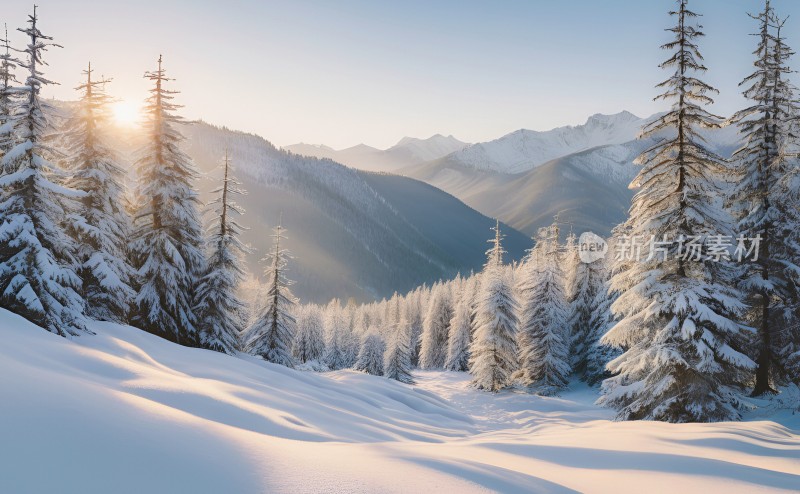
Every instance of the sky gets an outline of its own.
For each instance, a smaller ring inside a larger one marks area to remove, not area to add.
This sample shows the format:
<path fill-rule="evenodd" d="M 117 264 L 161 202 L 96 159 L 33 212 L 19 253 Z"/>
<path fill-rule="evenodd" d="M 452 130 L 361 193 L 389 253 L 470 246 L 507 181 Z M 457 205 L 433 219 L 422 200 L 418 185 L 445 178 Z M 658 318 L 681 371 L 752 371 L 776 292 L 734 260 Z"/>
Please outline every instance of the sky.
<path fill-rule="evenodd" d="M 540 130 L 583 123 L 589 115 L 627 110 L 644 117 L 666 108 L 651 99 L 658 93 L 653 86 L 668 76 L 656 66 L 668 55 L 658 48 L 667 38 L 673 0 L 402 0 L 263 0 L 259 1 L 117 0 L 39 0 L 40 29 L 65 47 L 48 51 L 45 75 L 61 84 L 44 90 L 44 96 L 74 100 L 82 70 L 90 60 L 97 73 L 115 79 L 107 90 L 131 109 L 140 106 L 148 88 L 142 73 L 153 69 L 161 53 L 186 117 L 261 135 L 278 146 L 301 142 L 328 145 L 338 149 L 362 143 L 385 149 L 406 136 L 425 138 L 441 132 L 471 143 L 491 140 L 521 128 Z M 704 79 L 721 90 L 712 111 L 725 116 L 744 106 L 738 83 L 752 68 L 755 22 L 745 14 L 761 9 L 760 0 L 692 0 L 689 7 L 701 14 L 706 37 L 699 43 L 709 69 Z M 800 49 L 800 1 L 772 0 L 780 15 L 789 15 L 788 42 Z M 0 20 L 13 28 L 22 26 L 33 6 L 30 1 L 4 0 Z M 12 43 L 22 45 L 22 33 L 10 33 Z"/>

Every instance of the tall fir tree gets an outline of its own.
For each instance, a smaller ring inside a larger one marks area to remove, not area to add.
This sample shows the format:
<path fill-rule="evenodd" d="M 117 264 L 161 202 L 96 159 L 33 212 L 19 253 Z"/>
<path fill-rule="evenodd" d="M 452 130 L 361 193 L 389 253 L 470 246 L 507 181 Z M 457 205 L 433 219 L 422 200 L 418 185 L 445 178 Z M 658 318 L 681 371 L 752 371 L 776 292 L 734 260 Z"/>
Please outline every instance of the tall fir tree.
<path fill-rule="evenodd" d="M 169 81 L 159 56 L 157 71 L 144 74 L 153 84 L 144 111 L 148 120 L 145 128 L 147 140 L 136 163 L 138 187 L 136 192 L 138 209 L 135 213 L 131 247 L 132 264 L 137 270 L 135 279 L 138 292 L 132 308 L 132 323 L 140 328 L 181 344 L 195 346 L 199 344 L 193 301 L 199 279 L 204 272 L 203 239 L 201 223 L 198 211 L 198 197 L 193 185 L 198 175 L 193 162 L 180 148 L 183 137 L 176 127 L 185 121 L 175 113 L 181 107 L 172 102 L 176 93 L 163 87 Z"/>
<path fill-rule="evenodd" d="M 76 202 L 67 220 L 67 230 L 76 243 L 76 271 L 82 281 L 81 294 L 86 302 L 86 314 L 93 319 L 123 323 L 127 322 L 131 303 L 135 295 L 132 283 L 133 269 L 128 262 L 127 243 L 131 229 L 130 219 L 123 205 L 125 172 L 107 142 L 108 106 L 110 99 L 104 91 L 109 80 L 92 78 L 93 71 L 90 63 L 85 73 L 86 80 L 75 89 L 81 93 L 80 100 L 64 131 L 67 154 L 67 168 L 70 174 L 67 185 L 83 193 L 83 197 Z"/>
<path fill-rule="evenodd" d="M 440 369 L 444 367 L 447 354 L 447 345 L 449 326 L 452 313 L 450 292 L 447 285 L 440 283 L 434 286 L 423 323 L 420 352 L 420 367 L 424 369 Z"/>
<path fill-rule="evenodd" d="M 332 370 L 337 370 L 345 368 L 349 366 L 349 357 L 346 355 L 348 343 L 344 340 L 348 337 L 349 325 L 344 309 L 342 308 L 338 299 L 334 299 L 325 307 L 324 323 L 326 342 L 326 348 L 325 355 L 323 360 L 325 365 Z"/>
<path fill-rule="evenodd" d="M 0 71 L 0 160 L 14 146 L 15 142 L 14 135 L 10 118 L 14 109 L 15 84 L 19 82 L 16 78 L 15 71 L 20 63 L 12 54 L 8 34 L 7 25 L 4 25 L 5 31 L 5 35 L 4 39 L 0 40 Z M 0 176 L 4 173 L 0 168 Z"/>
<path fill-rule="evenodd" d="M 377 328 L 373 327 L 364 336 L 355 366 L 355 370 L 378 376 L 384 375 L 384 356 L 386 348 L 385 341 L 378 333 Z"/>
<path fill-rule="evenodd" d="M 745 321 L 757 329 L 755 384 L 752 394 L 756 396 L 775 392 L 774 381 L 787 378 L 784 334 L 799 322 L 792 308 L 798 305 L 798 260 L 794 232 L 800 225 L 800 213 L 795 202 L 789 198 L 785 178 L 792 165 L 787 150 L 794 138 L 792 123 L 798 116 L 798 104 L 788 77 L 791 72 L 787 64 L 792 53 L 781 36 L 782 21 L 777 19 L 769 0 L 765 0 L 763 12 L 751 16 L 758 24 L 755 71 L 739 84 L 745 88 L 743 94 L 752 104 L 734 115 L 746 143 L 732 155 L 738 166 L 739 181 L 733 193 L 733 201 L 738 220 L 737 231 L 744 238 L 761 238 L 758 260 L 741 264 L 741 289 L 746 294 L 749 305 Z"/>
<path fill-rule="evenodd" d="M 585 368 L 581 378 L 590 385 L 595 386 L 612 375 L 606 370 L 606 365 L 621 354 L 621 348 L 601 344 L 601 340 L 616 322 L 611 306 L 618 297 L 618 293 L 610 289 L 609 270 L 609 260 L 603 259 L 594 262 L 595 268 L 601 282 L 600 289 L 598 289 L 592 305 L 593 309 L 588 323 L 589 329 L 586 341 L 587 352 Z"/>
<path fill-rule="evenodd" d="M 394 328 L 390 337 L 386 352 L 384 356 L 384 376 L 407 384 L 413 384 L 414 382 L 411 374 L 412 366 L 411 355 L 412 357 L 412 349 L 411 347 L 413 338 L 412 329 L 408 316 L 408 309 L 401 309 L 398 323 Z"/>
<path fill-rule="evenodd" d="M 286 278 L 285 273 L 289 255 L 287 250 L 281 247 L 281 241 L 286 239 L 283 233 L 284 230 L 280 224 L 275 229 L 273 234 L 274 248 L 266 274 L 268 281 L 268 288 L 265 301 L 258 318 L 247 331 L 244 344 L 245 350 L 252 354 L 259 355 L 267 361 L 292 368 L 295 364 L 291 349 L 296 329 L 296 321 L 294 315 L 296 300 L 289 288 L 291 282 Z"/>
<path fill-rule="evenodd" d="M 565 293 L 565 282 L 559 249 L 559 228 L 556 223 L 551 226 L 541 229 L 537 236 L 537 242 L 522 266 L 518 287 L 520 310 L 520 329 L 518 335 L 520 369 L 517 376 L 523 386 L 527 386 L 544 395 L 554 395 L 567 387 L 571 370 L 569 358 L 570 331 L 567 300 Z"/>
<path fill-rule="evenodd" d="M 569 343 L 570 365 L 573 373 L 583 376 L 586 371 L 587 363 L 591 349 L 591 321 L 597 299 L 597 294 L 603 286 L 602 263 L 597 261 L 590 263 L 581 261 L 577 239 L 570 233 L 565 250 L 565 293 L 568 305 L 568 315 L 567 324 Z"/>
<path fill-rule="evenodd" d="M 472 383 L 479 389 L 495 392 L 510 385 L 512 373 L 517 369 L 517 348 L 515 339 L 518 325 L 517 313 L 518 308 L 513 289 L 503 265 L 503 256 L 502 237 L 498 221 L 494 229 L 495 237 L 490 241 L 493 245 L 487 253 L 488 259 L 481 276 L 481 287 L 477 298 L 476 321 L 476 329 L 470 349 L 469 371 L 473 377 Z"/>
<path fill-rule="evenodd" d="M 36 6 L 28 21 L 29 27 L 18 29 L 31 39 L 24 52 L 28 59 L 19 66 L 29 73 L 22 86 L 13 90 L 17 96 L 4 127 L 3 142 L 13 142 L 13 146 L 0 160 L 3 173 L 0 179 L 1 201 L 0 206 L 0 306 L 20 315 L 51 332 L 64 336 L 75 336 L 85 331 L 84 302 L 79 293 L 81 281 L 73 269 L 75 262 L 73 242 L 63 229 L 64 211 L 73 200 L 83 197 L 81 193 L 64 186 L 65 173 L 46 158 L 55 152 L 47 144 L 46 138 L 50 128 L 49 113 L 53 110 L 41 97 L 40 92 L 43 87 L 54 83 L 46 79 L 42 72 L 44 52 L 50 47 L 59 46 L 39 30 Z"/>
<path fill-rule="evenodd" d="M 608 344 L 625 348 L 625 352 L 607 366 L 616 375 L 603 382 L 600 404 L 616 408 L 620 418 L 686 422 L 738 419 L 742 385 L 756 364 L 741 351 L 746 332 L 737 321 L 744 307 L 739 294 L 733 287 L 728 265 L 715 259 L 708 251 L 699 253 L 688 246 L 691 241 L 709 242 L 716 236 L 730 234 L 729 219 L 721 207 L 724 182 L 730 180 L 730 171 L 724 160 L 705 147 L 699 129 L 720 127 L 720 118 L 709 113 L 701 106 L 713 102 L 709 95 L 717 91 L 693 75 L 705 71 L 696 41 L 704 35 L 694 21 L 698 15 L 687 8 L 687 0 L 678 0 L 678 9 L 669 14 L 677 19 L 677 25 L 669 29 L 674 39 L 661 47 L 675 52 L 660 66 L 676 70 L 671 77 L 657 86 L 666 90 L 656 98 L 674 102 L 671 110 L 644 127 L 642 137 L 665 136 L 636 159 L 643 167 L 631 185 L 637 189 L 624 230 L 630 233 L 632 241 L 639 238 L 650 242 L 651 255 L 614 274 L 610 287 L 621 294 L 611 308 L 621 319 L 602 339 Z"/>
<path fill-rule="evenodd" d="M 303 363 L 311 361 L 321 361 L 325 353 L 324 328 L 322 311 L 318 306 L 314 305 L 299 307 L 296 319 L 296 331 L 291 353 L 298 362 Z"/>
<path fill-rule="evenodd" d="M 235 201 L 235 196 L 244 194 L 240 184 L 233 175 L 231 168 L 231 161 L 226 148 L 223 160 L 223 175 L 222 184 L 211 193 L 217 196 L 210 206 L 215 217 L 207 232 L 209 257 L 206 264 L 207 269 L 198 286 L 194 311 L 197 315 L 200 343 L 204 347 L 217 351 L 232 354 L 239 348 L 243 330 L 242 323 L 246 307 L 237 294 L 245 274 L 241 257 L 246 253 L 246 249 L 239 239 L 242 229 L 235 218 L 245 212 Z"/>
<path fill-rule="evenodd" d="M 462 289 L 455 305 L 449 327 L 447 350 L 447 357 L 445 365 L 445 370 L 456 371 L 465 371 L 469 370 L 469 353 L 471 322 L 471 298 L 466 296 L 465 290 Z"/>

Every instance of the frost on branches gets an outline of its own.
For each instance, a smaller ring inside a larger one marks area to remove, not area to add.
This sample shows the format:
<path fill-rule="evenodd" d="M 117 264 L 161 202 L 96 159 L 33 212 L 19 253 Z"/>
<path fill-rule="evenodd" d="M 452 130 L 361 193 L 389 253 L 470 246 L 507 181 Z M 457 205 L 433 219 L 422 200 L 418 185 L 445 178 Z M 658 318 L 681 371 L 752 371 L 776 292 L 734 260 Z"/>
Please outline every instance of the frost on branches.
<path fill-rule="evenodd" d="M 738 168 L 738 181 L 733 193 L 734 213 L 738 220 L 737 233 L 749 238 L 761 237 L 760 255 L 756 262 L 744 263 L 741 267 L 739 287 L 746 295 L 749 305 L 744 322 L 758 330 L 753 352 L 757 359 L 756 379 L 752 395 L 756 396 L 775 392 L 773 382 L 784 384 L 789 376 L 787 365 L 788 355 L 795 341 L 793 330 L 800 320 L 796 311 L 800 286 L 800 268 L 798 262 L 797 230 L 800 226 L 800 211 L 786 180 L 792 168 L 796 167 L 796 157 L 790 145 L 795 135 L 798 106 L 789 78 L 791 71 L 786 64 L 792 53 L 781 34 L 782 24 L 767 0 L 763 12 L 751 17 L 759 23 L 755 71 L 739 84 L 745 87 L 744 93 L 752 105 L 733 116 L 746 142 L 733 156 Z"/>
<path fill-rule="evenodd" d="M 631 185 L 639 189 L 633 199 L 629 218 L 623 228 L 633 236 L 665 242 L 664 251 L 630 263 L 612 276 L 611 288 L 621 294 L 612 307 L 620 320 L 603 339 L 604 343 L 625 348 L 625 352 L 607 366 L 616 375 L 604 381 L 599 403 L 616 408 L 622 419 L 646 419 L 681 422 L 739 419 L 738 407 L 743 384 L 754 367 L 754 362 L 740 350 L 747 335 L 737 320 L 744 308 L 739 294 L 732 286 L 730 266 L 707 255 L 688 256 L 680 250 L 682 238 L 729 234 L 729 220 L 721 207 L 722 187 L 732 176 L 724 160 L 707 149 L 698 133 L 699 129 L 719 127 L 719 119 L 700 106 L 712 102 L 709 94 L 717 91 L 693 75 L 706 71 L 695 41 L 703 35 L 693 23 L 696 14 L 687 9 L 687 0 L 678 0 L 678 11 L 671 12 L 679 24 L 670 29 L 675 38 L 662 47 L 675 53 L 660 66 L 676 70 L 671 77 L 658 86 L 666 90 L 659 98 L 674 102 L 671 110 L 645 127 L 642 137 L 667 135 L 636 159 L 643 167 Z"/>
<path fill-rule="evenodd" d="M 508 386 L 511 381 L 511 376 L 517 366 L 517 347 L 515 339 L 517 328 L 517 307 L 509 274 L 502 264 L 503 252 L 501 242 L 502 238 L 498 222 L 494 229 L 495 237 L 490 241 L 494 246 L 487 252 L 488 260 L 481 275 L 481 284 L 477 299 L 476 316 L 475 320 L 476 328 L 473 341 L 470 348 L 469 370 L 473 377 L 473 384 L 479 389 L 495 392 Z"/>
<path fill-rule="evenodd" d="M 571 370 L 569 359 L 569 339 L 568 306 L 565 295 L 565 280 L 561 265 L 561 256 L 559 252 L 559 227 L 555 224 L 540 230 L 536 244 L 523 264 L 519 277 L 518 286 L 520 309 L 520 328 L 518 337 L 520 368 L 517 377 L 522 384 L 543 395 L 553 395 L 566 388 Z"/>
<path fill-rule="evenodd" d="M 67 231 L 75 239 L 77 272 L 82 281 L 82 295 L 86 302 L 86 314 L 94 319 L 122 323 L 127 321 L 131 301 L 136 294 L 131 285 L 133 270 L 128 262 L 127 243 L 131 225 L 127 212 L 123 206 L 125 173 L 114 153 L 106 143 L 105 129 L 107 125 L 109 98 L 104 91 L 109 79 L 92 79 L 91 63 L 85 72 L 86 80 L 76 88 L 81 94 L 80 100 L 64 131 L 67 153 L 67 168 L 70 173 L 68 186 L 83 193 L 67 219 Z"/>
<path fill-rule="evenodd" d="M 445 366 L 445 370 L 456 371 L 465 371 L 469 370 L 469 352 L 471 325 L 471 298 L 466 296 L 466 292 L 462 289 L 459 294 L 461 294 L 455 306 L 449 328 L 447 355 Z"/>
<path fill-rule="evenodd" d="M 407 384 L 414 384 L 411 374 L 412 364 L 412 348 L 411 348 L 413 337 L 411 324 L 408 317 L 407 308 L 401 309 L 398 323 L 391 334 L 389 342 L 384 358 L 384 376 Z"/>
<path fill-rule="evenodd" d="M 52 38 L 41 33 L 37 26 L 36 7 L 29 19 L 29 27 L 20 30 L 31 39 L 24 52 L 28 59 L 18 65 L 29 73 L 22 86 L 14 89 L 10 115 L 4 116 L 3 133 L 0 142 L 14 143 L 0 161 L 0 245 L 0 306 L 24 317 L 51 332 L 64 336 L 73 336 L 85 331 L 84 302 L 79 293 L 81 281 L 72 267 L 75 263 L 74 244 L 62 227 L 64 214 L 71 202 L 81 197 L 81 193 L 64 186 L 65 174 L 46 158 L 55 152 L 45 142 L 49 126 L 48 115 L 51 109 L 40 97 L 41 87 L 53 83 L 44 77 L 41 71 L 43 54 L 50 46 L 60 46 L 51 42 Z"/>
<path fill-rule="evenodd" d="M 440 369 L 444 367 L 447 355 L 448 332 L 452 313 L 450 288 L 447 284 L 437 283 L 432 290 L 431 297 L 423 323 L 423 330 L 421 338 L 420 357 L 419 366 L 424 369 Z"/>
<path fill-rule="evenodd" d="M 378 333 L 377 328 L 373 327 L 368 331 L 363 340 L 356 364 L 354 369 L 381 377 L 384 373 L 384 355 L 386 347 L 384 340 Z"/>
<path fill-rule="evenodd" d="M 295 363 L 291 350 L 296 328 L 294 313 L 296 301 L 289 288 L 291 283 L 285 276 L 285 271 L 288 259 L 288 251 L 281 248 L 281 240 L 287 239 L 283 234 L 283 229 L 280 224 L 274 231 L 274 249 L 269 266 L 266 272 L 268 288 L 259 317 L 247 331 L 244 345 L 247 352 L 260 356 L 270 362 L 289 367 L 293 367 Z"/>
<path fill-rule="evenodd" d="M 315 305 L 307 305 L 298 308 L 296 319 L 296 332 L 291 353 L 298 362 L 303 363 L 314 361 L 321 361 L 324 356 L 325 348 L 323 318 L 321 309 Z"/>
<path fill-rule="evenodd" d="M 232 354 L 237 350 L 243 330 L 242 323 L 244 319 L 245 305 L 238 296 L 238 290 L 244 276 L 241 257 L 245 254 L 246 249 L 239 239 L 242 229 L 235 217 L 242 215 L 244 211 L 234 200 L 235 196 L 244 194 L 240 184 L 234 177 L 231 170 L 231 161 L 226 150 L 223 162 L 223 181 L 220 187 L 211 192 L 217 196 L 210 206 L 215 218 L 208 230 L 208 252 L 207 271 L 201 279 L 197 290 L 195 310 L 201 345 L 212 350 Z"/>
<path fill-rule="evenodd" d="M 165 89 L 164 83 L 170 81 L 166 76 L 160 56 L 157 71 L 145 73 L 145 77 L 154 84 L 145 106 L 147 141 L 136 164 L 138 182 L 136 202 L 139 206 L 135 214 L 131 248 L 132 263 L 137 270 L 135 279 L 138 290 L 134 303 L 132 322 L 138 327 L 181 344 L 194 346 L 199 344 L 193 302 L 197 283 L 204 270 L 202 227 L 197 209 L 198 200 L 193 184 L 198 174 L 191 160 L 179 147 L 184 138 L 175 127 L 184 121 L 174 113 L 180 107 L 172 102 L 175 92 Z"/>

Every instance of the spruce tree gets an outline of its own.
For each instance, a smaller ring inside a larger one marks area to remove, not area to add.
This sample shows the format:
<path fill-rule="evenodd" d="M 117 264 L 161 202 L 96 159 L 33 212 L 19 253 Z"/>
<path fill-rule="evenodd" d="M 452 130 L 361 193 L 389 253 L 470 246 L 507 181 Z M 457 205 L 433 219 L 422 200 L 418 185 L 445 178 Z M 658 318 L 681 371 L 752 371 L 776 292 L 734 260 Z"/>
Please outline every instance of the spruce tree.
<path fill-rule="evenodd" d="M 270 362 L 289 367 L 293 367 L 295 363 L 291 350 L 295 334 L 296 322 L 294 316 L 296 301 L 289 288 L 291 282 L 285 277 L 285 271 L 288 259 L 288 250 L 281 248 L 281 241 L 287 239 L 284 235 L 280 224 L 273 230 L 274 248 L 271 259 L 264 259 L 270 262 L 266 273 L 268 287 L 266 297 L 259 316 L 251 327 L 247 331 L 244 344 L 245 350 L 250 353 L 260 356 Z"/>
<path fill-rule="evenodd" d="M 397 325 L 393 330 L 390 336 L 389 343 L 384 358 L 384 373 L 385 377 L 399 381 L 408 384 L 414 383 L 411 373 L 412 366 L 411 357 L 412 350 L 411 345 L 413 337 L 411 325 L 408 319 L 408 309 L 401 310 L 399 320 Z"/>
<path fill-rule="evenodd" d="M 62 227 L 65 210 L 72 201 L 81 197 L 81 193 L 64 186 L 65 173 L 46 158 L 54 152 L 46 143 L 52 109 L 41 97 L 40 92 L 43 87 L 54 83 L 45 78 L 42 72 L 44 52 L 50 47 L 59 46 L 39 30 L 35 5 L 33 15 L 29 16 L 29 27 L 18 29 L 31 39 L 24 52 L 28 59 L 19 66 L 29 73 L 22 86 L 14 90 L 17 98 L 5 124 L 3 142 L 14 142 L 13 146 L 0 160 L 3 175 L 0 179 L 0 273 L 0 307 L 20 315 L 51 332 L 64 336 L 75 336 L 85 331 L 84 302 L 79 293 L 81 281 L 73 269 L 75 262 L 73 243 Z"/>
<path fill-rule="evenodd" d="M 620 348 L 606 345 L 600 341 L 616 322 L 611 306 L 618 297 L 618 293 L 610 289 L 608 270 L 608 263 L 605 259 L 595 262 L 598 276 L 602 283 L 596 294 L 592 305 L 593 309 L 588 324 L 589 329 L 586 341 L 587 351 L 585 369 L 581 379 L 593 386 L 612 376 L 606 369 L 607 364 L 621 354 Z"/>
<path fill-rule="evenodd" d="M 494 229 L 495 237 L 490 241 L 493 245 L 487 253 L 488 259 L 481 276 L 481 287 L 477 298 L 476 321 L 476 329 L 470 350 L 469 370 L 473 377 L 472 383 L 479 389 L 495 392 L 510 385 L 512 373 L 517 369 L 517 348 L 515 340 L 518 323 L 517 316 L 518 309 L 511 284 L 508 279 L 508 274 L 502 263 L 504 251 L 501 244 L 502 237 L 498 222 Z"/>
<path fill-rule="evenodd" d="M 539 231 L 536 245 L 523 264 L 518 282 L 518 289 L 520 309 L 520 329 L 518 335 L 520 370 L 516 376 L 524 386 L 530 387 L 542 395 L 553 395 L 566 388 L 571 369 L 569 359 L 569 338 L 568 305 L 566 300 L 564 275 L 561 266 L 561 256 L 559 252 L 559 227 L 555 224 Z"/>
<path fill-rule="evenodd" d="M 733 156 L 738 166 L 739 181 L 732 196 L 738 220 L 737 231 L 741 237 L 761 239 L 758 260 L 741 264 L 741 289 L 746 294 L 749 305 L 745 321 L 758 330 L 756 349 L 757 365 L 753 396 L 776 392 L 772 382 L 786 377 L 786 356 L 782 351 L 783 335 L 799 322 L 791 308 L 798 305 L 798 261 L 794 233 L 800 223 L 800 211 L 788 195 L 785 179 L 791 165 L 787 150 L 795 136 L 792 132 L 792 121 L 796 119 L 798 107 L 788 77 L 791 71 L 786 64 L 791 53 L 780 33 L 782 24 L 767 0 L 761 13 L 751 16 L 758 24 L 755 71 L 739 84 L 745 87 L 743 94 L 753 104 L 735 115 L 741 134 L 745 136 L 745 143 Z"/>
<path fill-rule="evenodd" d="M 299 308 L 296 318 L 296 333 L 292 348 L 292 354 L 297 361 L 303 363 L 311 361 L 321 361 L 325 353 L 324 328 L 321 309 L 315 305 L 308 305 Z"/>
<path fill-rule="evenodd" d="M 1 40 L 0 53 L 0 159 L 12 148 L 15 143 L 14 135 L 10 121 L 10 118 L 14 109 L 14 84 L 18 83 L 15 75 L 15 71 L 20 62 L 11 55 L 7 26 L 5 26 L 5 38 Z M 4 173 L 0 168 L 0 176 Z"/>
<path fill-rule="evenodd" d="M 238 290 L 244 276 L 244 270 L 241 259 L 247 250 L 239 239 L 242 229 L 234 217 L 244 214 L 244 210 L 235 202 L 235 196 L 244 194 L 240 184 L 232 173 L 227 149 L 223 161 L 223 183 L 211 193 L 218 196 L 210 205 L 216 221 L 211 224 L 207 232 L 209 257 L 206 264 L 207 269 L 198 286 L 194 311 L 197 315 L 200 343 L 203 347 L 233 355 L 239 345 L 243 330 L 242 323 L 246 305 L 239 299 Z"/>
<path fill-rule="evenodd" d="M 356 370 L 379 376 L 384 375 L 384 355 L 386 348 L 384 340 L 378 333 L 377 328 L 372 327 L 367 333 L 363 339 L 361 347 L 355 367 Z"/>
<path fill-rule="evenodd" d="M 334 299 L 326 306 L 324 320 L 324 324 L 326 340 L 326 350 L 324 358 L 324 362 L 330 370 L 337 370 L 345 368 L 349 366 L 349 358 L 347 355 L 347 345 L 346 338 L 348 338 L 349 326 L 346 315 L 338 300 Z"/>
<path fill-rule="evenodd" d="M 567 324 L 569 343 L 570 364 L 573 373 L 583 376 L 586 371 L 588 356 L 591 350 L 591 328 L 590 323 L 597 300 L 597 294 L 603 284 L 601 262 L 597 261 L 590 263 L 582 262 L 574 235 L 569 235 L 565 251 L 566 281 L 565 293 L 568 305 L 567 311 L 568 315 Z"/>
<path fill-rule="evenodd" d="M 199 280 L 204 271 L 203 241 L 197 194 L 193 187 L 197 172 L 191 160 L 180 148 L 183 137 L 176 127 L 185 121 L 174 112 L 180 107 L 172 101 L 177 92 L 165 89 L 165 83 L 169 82 L 159 56 L 157 71 L 144 74 L 154 85 L 146 102 L 146 142 L 136 163 L 137 179 L 137 209 L 135 213 L 131 247 L 132 264 L 137 270 L 135 279 L 138 292 L 132 310 L 132 323 L 144 330 L 184 345 L 198 345 L 197 322 L 193 307 L 193 301 Z"/>
<path fill-rule="evenodd" d="M 452 313 L 450 296 L 448 287 L 441 282 L 434 286 L 423 323 L 423 330 L 421 339 L 420 358 L 420 367 L 424 369 L 440 369 L 444 367 L 447 354 L 447 346 L 449 326 Z"/>
<path fill-rule="evenodd" d="M 130 306 L 135 294 L 131 284 L 133 270 L 128 262 L 127 245 L 131 225 L 127 212 L 123 206 L 125 173 L 111 148 L 107 145 L 105 131 L 107 125 L 109 97 L 105 94 L 105 87 L 110 80 L 92 78 L 93 71 L 90 63 L 85 73 L 87 79 L 76 88 L 82 95 L 72 116 L 67 123 L 64 135 L 67 145 L 67 167 L 70 173 L 68 183 L 70 187 L 83 193 L 83 197 L 77 201 L 67 221 L 67 230 L 76 243 L 76 271 L 82 281 L 81 293 L 86 302 L 86 314 L 93 319 L 123 323 L 127 322 Z"/>
<path fill-rule="evenodd" d="M 469 370 L 469 353 L 471 322 L 471 299 L 466 297 L 466 293 L 462 290 L 454 309 L 452 317 L 450 321 L 448 339 L 447 357 L 445 365 L 445 370 L 456 371 L 465 371 Z"/>
<path fill-rule="evenodd" d="M 612 307 L 620 320 L 602 340 L 627 350 L 607 367 L 616 376 L 603 381 L 600 404 L 616 408 L 621 419 L 646 419 L 681 422 L 737 419 L 742 385 L 755 363 L 740 350 L 745 332 L 737 320 L 743 308 L 739 293 L 732 287 L 731 272 L 711 255 L 687 248 L 688 242 L 729 234 L 729 220 L 720 205 L 725 181 L 730 180 L 729 169 L 724 160 L 705 147 L 698 131 L 703 128 L 719 128 L 720 120 L 701 106 L 714 102 L 709 95 L 717 91 L 694 75 L 705 71 L 696 41 L 704 35 L 694 23 L 697 14 L 687 9 L 687 0 L 678 0 L 678 10 L 669 13 L 677 19 L 677 25 L 669 29 L 674 39 L 661 47 L 675 52 L 660 67 L 675 69 L 673 75 L 658 86 L 666 91 L 656 98 L 674 102 L 671 110 L 644 127 L 642 137 L 665 136 L 636 159 L 643 167 L 630 186 L 639 189 L 633 199 L 629 218 L 622 228 L 633 237 L 649 242 L 652 254 L 615 273 L 610 287 L 621 294 Z"/>

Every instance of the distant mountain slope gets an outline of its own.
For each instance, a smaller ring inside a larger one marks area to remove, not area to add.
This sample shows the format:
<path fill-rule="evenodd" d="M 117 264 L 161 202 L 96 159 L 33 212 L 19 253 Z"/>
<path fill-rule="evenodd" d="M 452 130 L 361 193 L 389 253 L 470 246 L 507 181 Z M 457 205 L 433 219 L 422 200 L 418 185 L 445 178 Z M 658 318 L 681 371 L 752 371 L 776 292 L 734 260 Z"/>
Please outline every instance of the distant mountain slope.
<path fill-rule="evenodd" d="M 328 158 L 345 165 L 367 171 L 382 172 L 391 172 L 407 166 L 437 159 L 464 148 L 469 145 L 451 136 L 445 136 L 437 134 L 427 139 L 421 139 L 405 137 L 389 149 L 383 150 L 361 144 L 340 151 L 327 146 L 301 143 L 282 148 L 293 153 L 311 157 Z"/>
<path fill-rule="evenodd" d="M 394 290 L 402 292 L 421 284 L 481 267 L 493 221 L 436 188 L 409 178 L 361 172 L 330 161 L 296 155 L 277 149 L 261 137 L 214 127 L 202 122 L 185 127 L 188 152 L 207 176 L 200 185 L 205 202 L 219 174 L 218 165 L 227 146 L 234 166 L 249 194 L 240 201 L 248 212 L 242 223 L 249 228 L 243 239 L 256 248 L 247 258 L 250 269 L 260 273 L 258 259 L 263 256 L 270 241 L 270 230 L 281 217 L 289 236 L 288 247 L 295 256 L 289 277 L 297 281 L 294 291 L 307 300 L 323 302 L 334 296 L 364 300 L 391 295 Z M 531 242 L 525 235 L 506 227 L 508 251 L 511 259 L 520 259 Z"/>
<path fill-rule="evenodd" d="M 584 125 L 559 127 L 548 131 L 534 131 L 521 129 L 495 140 L 471 145 L 446 157 L 447 163 L 477 170 L 514 174 L 527 171 L 554 159 L 602 145 L 621 144 L 635 139 L 646 120 L 624 111 L 614 115 L 597 114 L 589 117 Z"/>
<path fill-rule="evenodd" d="M 533 235 L 537 228 L 550 223 L 557 212 L 561 220 L 572 224 L 576 232 L 591 230 L 604 235 L 626 218 L 633 192 L 627 187 L 638 171 L 633 161 L 653 140 L 642 141 L 634 139 L 619 143 L 612 142 L 628 134 L 637 135 L 633 125 L 640 125 L 650 119 L 637 119 L 624 112 L 607 118 L 591 117 L 585 126 L 557 129 L 531 137 L 526 131 L 518 131 L 496 141 L 476 145 L 443 158 L 403 169 L 401 173 L 424 181 L 453 195 L 484 214 L 496 217 L 528 235 Z M 738 144 L 739 138 L 736 127 L 702 133 L 712 149 L 724 156 L 729 156 Z M 567 148 L 601 140 L 602 135 L 611 142 L 557 157 L 545 162 L 538 162 L 545 156 L 556 154 Z M 469 160 L 480 154 L 472 150 L 476 149 L 493 150 L 482 155 L 495 157 L 477 166 Z M 520 173 L 508 173 L 504 170 L 530 168 Z M 599 125 L 599 121 L 616 122 L 613 126 Z M 506 155 L 497 150 L 514 150 Z M 548 141 L 553 147 L 541 147 Z"/>

